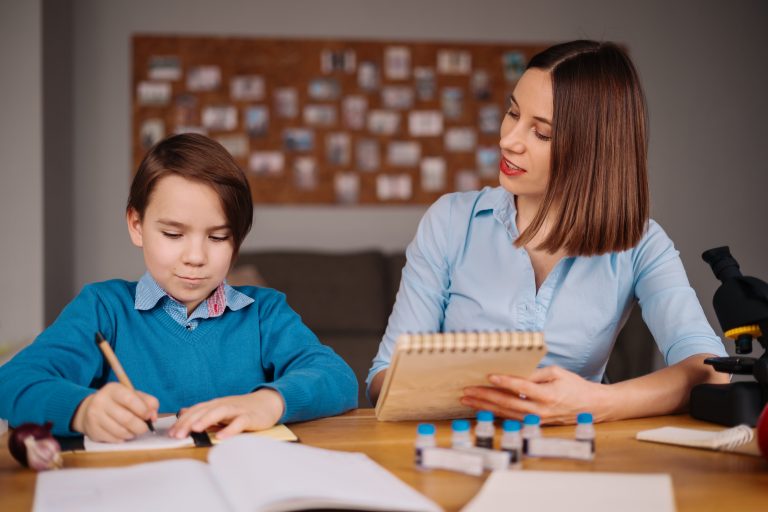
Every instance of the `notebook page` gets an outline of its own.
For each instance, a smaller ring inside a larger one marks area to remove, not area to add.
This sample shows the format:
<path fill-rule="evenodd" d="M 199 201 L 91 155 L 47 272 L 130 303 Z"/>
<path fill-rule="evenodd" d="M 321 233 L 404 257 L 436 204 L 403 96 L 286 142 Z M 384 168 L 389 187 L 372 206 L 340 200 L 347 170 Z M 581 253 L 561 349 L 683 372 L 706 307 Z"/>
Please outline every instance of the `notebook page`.
<path fill-rule="evenodd" d="M 570 512 L 597 512 L 601 511 L 642 512 L 671 512 L 675 510 L 671 478 L 669 474 L 638 474 L 531 471 L 493 471 L 477 495 L 463 508 L 461 512 L 509 511 L 513 505 L 515 510 L 560 510 Z"/>
<path fill-rule="evenodd" d="M 362 510 L 424 511 L 428 512 L 441 510 L 439 506 L 417 492 L 363 454 L 333 451 L 245 435 L 241 435 L 222 442 L 209 452 L 209 462 L 213 476 L 235 512 L 294 510 L 313 508 L 351 508 Z"/>
<path fill-rule="evenodd" d="M 120 443 L 115 443 L 95 442 L 85 435 L 84 442 L 84 447 L 87 452 L 102 452 L 125 451 L 148 450 L 166 449 L 188 447 L 194 446 L 194 441 L 190 436 L 183 439 L 176 439 L 169 436 L 168 431 L 176 421 L 176 416 L 166 416 L 158 419 L 153 425 L 157 432 L 147 432 L 131 440 Z"/>
<path fill-rule="evenodd" d="M 33 512 L 121 512 L 182 510 L 186 512 L 209 512 L 226 510 L 226 503 L 214 483 L 207 464 L 193 459 L 176 459 L 167 461 L 148 463 L 125 467 L 112 468 L 65 469 L 37 473 Z"/>

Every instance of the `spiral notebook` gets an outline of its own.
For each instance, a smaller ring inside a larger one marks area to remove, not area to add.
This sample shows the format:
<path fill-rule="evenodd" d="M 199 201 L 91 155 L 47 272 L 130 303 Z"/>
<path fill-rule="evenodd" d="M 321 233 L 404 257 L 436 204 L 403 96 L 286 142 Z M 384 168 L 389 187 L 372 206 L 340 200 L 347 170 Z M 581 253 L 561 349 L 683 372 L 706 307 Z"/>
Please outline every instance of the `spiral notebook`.
<path fill-rule="evenodd" d="M 547 347 L 541 332 L 456 332 L 452 333 L 408 334 L 399 337 L 375 409 L 377 418 L 383 421 L 450 419 L 472 417 L 474 410 L 459 403 L 464 387 L 476 385 L 489 385 L 487 375 L 495 373 L 527 377 L 533 372 L 546 353 Z"/>
<path fill-rule="evenodd" d="M 697 448 L 734 452 L 760 456 L 753 429 L 746 425 L 740 425 L 735 427 L 717 431 L 700 430 L 696 429 L 673 427 L 665 427 L 637 432 L 636 436 L 638 440 Z"/>

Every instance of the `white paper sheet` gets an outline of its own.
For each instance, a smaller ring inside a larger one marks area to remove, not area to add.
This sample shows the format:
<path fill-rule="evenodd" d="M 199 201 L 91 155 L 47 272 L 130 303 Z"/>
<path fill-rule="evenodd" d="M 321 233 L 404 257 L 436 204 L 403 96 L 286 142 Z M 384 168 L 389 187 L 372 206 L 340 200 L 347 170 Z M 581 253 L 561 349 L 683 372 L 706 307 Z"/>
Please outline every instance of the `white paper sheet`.
<path fill-rule="evenodd" d="M 649 512 L 671 512 L 675 510 L 671 477 L 667 474 L 635 474 L 584 472 L 524 471 L 507 470 L 492 472 L 478 494 L 461 512 L 484 512 L 518 510 L 584 512 Z"/>
<path fill-rule="evenodd" d="M 183 439 L 178 439 L 168 436 L 168 431 L 176 421 L 176 416 L 168 416 L 159 419 L 153 423 L 156 433 L 148 432 L 131 440 L 120 443 L 109 443 L 97 442 L 92 440 L 86 436 L 84 440 L 84 447 L 87 452 L 103 452 L 126 451 L 167 449 L 187 447 L 195 446 L 192 437 L 187 437 Z"/>

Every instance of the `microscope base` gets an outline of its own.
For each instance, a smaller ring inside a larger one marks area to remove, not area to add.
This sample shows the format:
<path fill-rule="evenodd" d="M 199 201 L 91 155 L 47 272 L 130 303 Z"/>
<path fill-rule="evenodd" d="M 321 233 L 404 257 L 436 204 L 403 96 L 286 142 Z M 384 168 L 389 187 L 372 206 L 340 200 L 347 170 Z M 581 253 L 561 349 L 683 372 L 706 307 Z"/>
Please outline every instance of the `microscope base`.
<path fill-rule="evenodd" d="M 761 385 L 756 382 L 737 382 L 728 384 L 703 384 L 695 386 L 692 390 L 690 398 L 690 415 L 694 418 L 727 426 L 733 426 L 744 424 L 754 427 L 765 403 Z"/>

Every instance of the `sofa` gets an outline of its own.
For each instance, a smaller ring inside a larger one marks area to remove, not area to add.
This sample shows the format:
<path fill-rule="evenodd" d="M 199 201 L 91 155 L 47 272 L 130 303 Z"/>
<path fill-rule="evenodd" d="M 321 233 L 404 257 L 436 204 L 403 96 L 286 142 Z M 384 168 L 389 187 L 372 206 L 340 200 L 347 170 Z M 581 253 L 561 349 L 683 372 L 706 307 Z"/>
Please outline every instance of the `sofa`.
<path fill-rule="evenodd" d="M 306 325 L 312 329 L 322 342 L 333 348 L 354 370 L 359 382 L 359 403 L 361 407 L 370 406 L 365 394 L 365 378 L 385 329 L 396 296 L 405 259 L 404 253 L 386 253 L 375 250 L 352 252 L 322 252 L 285 250 L 281 251 L 246 251 L 241 253 L 228 279 L 232 285 L 254 284 L 274 288 L 286 294 L 289 305 L 300 314 Z M 655 344 L 637 311 L 633 312 L 618 338 L 606 371 L 607 381 L 616 382 L 648 373 L 653 369 Z"/>

